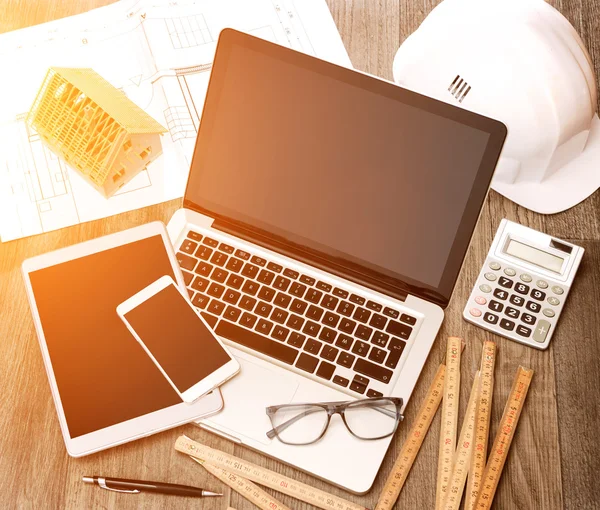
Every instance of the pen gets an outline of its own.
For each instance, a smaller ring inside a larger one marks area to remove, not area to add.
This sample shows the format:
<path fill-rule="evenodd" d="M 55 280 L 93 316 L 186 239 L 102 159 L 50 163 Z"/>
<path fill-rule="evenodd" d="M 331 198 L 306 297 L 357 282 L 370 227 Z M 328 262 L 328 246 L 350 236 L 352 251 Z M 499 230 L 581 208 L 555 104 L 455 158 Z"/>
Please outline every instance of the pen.
<path fill-rule="evenodd" d="M 193 497 L 211 497 L 222 496 L 222 494 L 213 492 L 190 486 L 159 482 L 123 479 L 94 476 L 84 476 L 82 479 L 84 483 L 96 484 L 105 489 L 118 492 L 134 494 L 142 492 L 150 492 L 173 495 Z"/>

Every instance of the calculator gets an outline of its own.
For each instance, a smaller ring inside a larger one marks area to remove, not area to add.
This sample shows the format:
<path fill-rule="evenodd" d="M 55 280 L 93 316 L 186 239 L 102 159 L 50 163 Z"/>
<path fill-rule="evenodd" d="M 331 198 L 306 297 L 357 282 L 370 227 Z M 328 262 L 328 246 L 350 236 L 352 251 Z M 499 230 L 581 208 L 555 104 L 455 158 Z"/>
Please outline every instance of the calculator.
<path fill-rule="evenodd" d="M 467 321 L 506 338 L 540 349 L 546 349 L 552 337 L 584 252 L 583 248 L 510 221 L 503 218 L 482 268 L 462 315 Z"/>

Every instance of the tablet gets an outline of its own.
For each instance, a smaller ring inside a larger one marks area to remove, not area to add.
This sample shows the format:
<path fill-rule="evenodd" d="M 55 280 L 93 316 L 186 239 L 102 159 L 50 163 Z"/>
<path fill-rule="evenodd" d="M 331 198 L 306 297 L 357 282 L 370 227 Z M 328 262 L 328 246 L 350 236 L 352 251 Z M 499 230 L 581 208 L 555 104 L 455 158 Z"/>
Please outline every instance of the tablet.
<path fill-rule="evenodd" d="M 160 221 L 89 241 L 27 260 L 22 265 L 27 294 L 62 432 L 68 453 L 75 457 L 82 456 L 186 423 L 219 411 L 224 404 L 217 389 L 193 404 L 184 403 L 119 318 L 116 309 L 118 305 L 164 275 L 169 275 L 185 290 L 184 281 L 164 225 Z"/>

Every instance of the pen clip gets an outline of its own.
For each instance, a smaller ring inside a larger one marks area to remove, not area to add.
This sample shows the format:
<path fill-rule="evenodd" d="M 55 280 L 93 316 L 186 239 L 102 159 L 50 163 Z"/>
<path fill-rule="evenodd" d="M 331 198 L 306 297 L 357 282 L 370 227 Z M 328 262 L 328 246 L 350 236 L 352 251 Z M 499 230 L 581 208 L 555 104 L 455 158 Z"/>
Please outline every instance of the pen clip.
<path fill-rule="evenodd" d="M 115 489 L 107 486 L 106 483 L 105 478 L 101 477 L 98 477 L 97 480 L 98 480 L 98 484 L 101 488 L 116 492 L 125 493 L 132 493 L 130 494 L 140 493 L 140 490 L 134 489 L 135 490 Z"/>

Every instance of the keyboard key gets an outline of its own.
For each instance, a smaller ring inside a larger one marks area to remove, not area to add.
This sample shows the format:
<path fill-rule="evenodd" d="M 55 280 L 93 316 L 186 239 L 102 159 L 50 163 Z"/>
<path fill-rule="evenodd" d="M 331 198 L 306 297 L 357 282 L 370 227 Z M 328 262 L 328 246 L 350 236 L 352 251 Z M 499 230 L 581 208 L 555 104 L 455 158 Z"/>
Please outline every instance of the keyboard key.
<path fill-rule="evenodd" d="M 388 357 L 385 363 L 385 366 L 392 369 L 396 368 L 406 344 L 405 342 L 397 338 L 392 338 L 388 347 L 389 353 Z"/>
<path fill-rule="evenodd" d="M 240 316 L 242 312 L 237 308 L 233 306 L 229 305 L 226 309 L 223 315 L 223 317 L 235 323 Z"/>
<path fill-rule="evenodd" d="M 284 324 L 289 314 L 288 312 L 279 308 L 275 308 L 272 313 L 270 319 L 280 324 Z"/>
<path fill-rule="evenodd" d="M 388 307 L 385 307 L 383 310 L 383 314 L 394 319 L 399 319 L 397 318 L 401 315 L 400 314 L 399 312 Z"/>
<path fill-rule="evenodd" d="M 294 280 L 299 278 L 299 272 L 293 270 L 288 268 L 287 268 L 283 270 L 283 275 Z"/>
<path fill-rule="evenodd" d="M 318 358 L 309 355 L 305 353 L 301 353 L 297 362 L 295 366 L 307 372 L 312 373 L 314 372 L 319 362 Z"/>
<path fill-rule="evenodd" d="M 489 312 L 486 312 L 484 315 L 484 321 L 485 321 L 491 324 L 496 324 L 498 321 L 498 316 L 493 314 Z"/>
<path fill-rule="evenodd" d="M 244 264 L 243 263 L 240 259 L 234 257 L 230 257 L 225 267 L 230 271 L 237 273 L 241 270 Z"/>
<path fill-rule="evenodd" d="M 379 347 L 383 348 L 386 346 L 389 339 L 389 335 L 379 331 L 376 331 L 373 336 L 371 342 Z"/>
<path fill-rule="evenodd" d="M 330 327 L 335 328 L 340 320 L 340 316 L 337 315 L 331 312 L 326 312 L 325 315 L 322 320 L 322 323 Z"/>
<path fill-rule="evenodd" d="M 532 315 L 527 313 L 523 313 L 521 320 L 525 323 L 529 325 L 534 325 L 536 321 L 536 317 Z"/>
<path fill-rule="evenodd" d="M 337 362 L 339 364 L 347 368 L 350 368 L 354 362 L 356 358 L 355 356 L 349 353 L 342 351 L 339 356 Z"/>
<path fill-rule="evenodd" d="M 292 314 L 289 318 L 286 325 L 291 328 L 299 331 L 302 327 L 305 321 L 305 319 L 296 315 Z"/>
<path fill-rule="evenodd" d="M 183 241 L 183 242 L 179 249 L 180 249 L 180 251 L 190 255 L 194 253 L 198 245 L 199 244 L 195 242 L 188 239 L 187 239 Z"/>
<path fill-rule="evenodd" d="M 205 309 L 208 304 L 209 300 L 210 299 L 206 296 L 202 294 L 198 293 L 197 292 L 192 300 L 192 304 L 196 307 L 202 310 Z"/>
<path fill-rule="evenodd" d="M 511 295 L 511 296 L 509 299 L 509 301 L 513 304 L 517 306 L 521 306 L 524 304 L 525 300 L 520 296 L 515 295 Z"/>
<path fill-rule="evenodd" d="M 237 304 L 241 296 L 241 294 L 240 293 L 236 291 L 228 288 L 224 294 L 223 299 L 224 301 L 233 305 Z"/>
<path fill-rule="evenodd" d="M 372 398 L 382 397 L 383 395 L 382 393 L 372 389 L 368 389 L 367 392 L 367 397 Z"/>
<path fill-rule="evenodd" d="M 382 363 L 384 362 L 387 355 L 387 351 L 384 350 L 377 347 L 373 347 L 368 357 L 371 361 L 373 361 L 377 363 Z"/>
<path fill-rule="evenodd" d="M 235 249 L 231 246 L 224 243 L 221 243 L 218 249 L 228 254 L 233 254 Z"/>
<path fill-rule="evenodd" d="M 329 295 L 325 295 L 321 303 L 322 306 L 330 310 L 335 310 L 336 307 L 339 301 L 336 297 Z"/>
<path fill-rule="evenodd" d="M 203 292 L 207 289 L 210 283 L 207 279 L 199 277 L 196 277 L 191 286 L 194 290 L 198 291 Z M 221 296 L 216 296 L 219 297 Z"/>
<path fill-rule="evenodd" d="M 313 303 L 317 304 L 320 302 L 321 298 L 323 295 L 323 293 L 315 289 L 310 288 L 306 294 L 305 299 L 310 302 Z"/>
<path fill-rule="evenodd" d="M 515 286 L 514 290 L 519 293 L 525 295 L 527 295 L 530 289 L 530 287 L 529 286 L 522 283 L 517 283 Z"/>
<path fill-rule="evenodd" d="M 201 259 L 204 260 L 208 260 L 211 256 L 213 252 L 214 251 L 210 248 L 206 246 L 202 245 L 200 245 L 197 250 L 195 254 L 196 257 Z"/>
<path fill-rule="evenodd" d="M 493 295 L 497 298 L 501 300 L 506 300 L 509 294 L 508 291 L 500 289 L 501 288 L 496 288 L 493 293 Z"/>
<path fill-rule="evenodd" d="M 357 308 L 353 316 L 354 319 L 360 322 L 366 323 L 370 317 L 371 313 L 370 311 L 364 308 L 358 307 L 360 308 Z"/>
<path fill-rule="evenodd" d="M 215 327 L 218 321 L 218 318 L 212 315 L 205 312 L 201 312 L 201 314 L 204 319 L 208 324 L 210 328 L 214 330 Z"/>
<path fill-rule="evenodd" d="M 393 372 L 385 367 L 375 364 L 363 358 L 359 358 L 354 366 L 354 370 L 359 373 L 367 376 L 377 380 L 386 384 L 390 382 Z"/>
<path fill-rule="evenodd" d="M 509 306 L 507 306 L 505 310 L 505 314 L 509 317 L 514 319 L 518 319 L 519 315 L 520 315 L 520 311 L 515 308 L 513 308 Z"/>
<path fill-rule="evenodd" d="M 526 305 L 526 308 L 531 311 L 535 313 L 537 313 L 540 311 L 541 307 L 542 306 L 538 303 L 532 301 L 528 301 Z"/>
<path fill-rule="evenodd" d="M 306 317 L 313 320 L 318 321 L 320 320 L 323 315 L 324 311 L 324 310 L 314 305 L 310 305 L 307 310 L 306 313 Z"/>
<path fill-rule="evenodd" d="M 412 331 L 412 328 L 406 325 L 396 321 L 390 320 L 386 328 L 386 332 L 403 339 L 408 339 Z"/>
<path fill-rule="evenodd" d="M 294 282 L 290 288 L 289 293 L 299 298 L 301 298 L 304 294 L 306 292 L 307 286 L 299 283 L 298 282 Z"/>
<path fill-rule="evenodd" d="M 317 288 L 326 292 L 331 292 L 332 288 L 332 286 L 331 285 L 321 281 L 318 281 L 316 285 Z"/>
<path fill-rule="evenodd" d="M 206 236 L 203 240 L 203 243 L 211 247 L 217 247 L 219 243 L 215 240 L 211 238 L 207 237 Z"/>
<path fill-rule="evenodd" d="M 266 286 L 262 286 L 257 296 L 258 297 L 263 300 L 269 302 L 271 302 L 274 297 L 276 293 L 276 291 L 275 290 L 271 288 Z"/>
<path fill-rule="evenodd" d="M 256 314 L 266 318 L 270 315 L 273 308 L 273 306 L 267 303 L 260 301 L 255 310 L 254 311 Z"/>
<path fill-rule="evenodd" d="M 272 286 L 283 292 L 287 291 L 291 283 L 291 280 L 282 276 L 278 276 L 275 280 Z"/>
<path fill-rule="evenodd" d="M 314 339 L 310 338 L 309 338 L 306 343 L 304 347 L 305 351 L 315 355 L 318 354 L 323 344 Z"/>
<path fill-rule="evenodd" d="M 187 237 L 196 241 L 201 241 L 203 237 L 202 235 L 198 233 L 193 231 L 189 231 L 187 234 Z"/>
<path fill-rule="evenodd" d="M 349 293 L 345 290 L 338 288 L 334 288 L 333 291 L 333 295 L 334 295 L 343 299 L 347 299 L 349 295 Z"/>
<path fill-rule="evenodd" d="M 313 278 L 306 275 L 301 275 L 300 278 L 300 282 L 304 283 L 310 286 L 312 286 L 315 284 L 316 280 Z"/>
<path fill-rule="evenodd" d="M 239 322 L 240 324 L 249 328 L 252 329 L 258 319 L 257 317 L 247 312 L 244 312 L 241 317 L 240 321 Z"/>
<path fill-rule="evenodd" d="M 383 329 L 388 319 L 384 316 L 376 313 L 374 315 L 373 313 L 371 320 L 369 321 L 369 325 L 375 328 L 379 329 Z"/>
<path fill-rule="evenodd" d="M 281 273 L 283 269 L 283 266 L 273 262 L 269 262 L 267 265 L 267 269 L 268 269 L 276 273 Z"/>
<path fill-rule="evenodd" d="M 284 344 L 275 341 L 243 328 L 235 324 L 225 321 L 221 321 L 215 331 L 216 334 L 234 342 L 262 353 L 289 364 L 293 364 L 299 352 Z"/>
<path fill-rule="evenodd" d="M 337 308 L 337 313 L 339 313 L 347 317 L 350 317 L 355 308 L 355 305 L 346 301 L 341 301 Z"/>
<path fill-rule="evenodd" d="M 355 294 L 351 294 L 349 298 L 352 302 L 362 306 L 363 305 L 364 305 L 366 301 L 365 298 L 362 297 Z"/>
<path fill-rule="evenodd" d="M 509 289 L 512 288 L 513 284 L 513 280 L 510 279 L 503 276 L 501 276 L 498 281 L 498 284 L 502 287 Z"/>
<path fill-rule="evenodd" d="M 353 347 L 352 348 L 352 352 L 355 354 L 362 356 L 366 356 L 370 348 L 371 347 L 367 344 L 361 341 L 356 341 Z"/>
<path fill-rule="evenodd" d="M 288 329 L 283 327 L 279 325 L 276 325 L 273 330 L 271 336 L 277 340 L 284 342 L 286 340 L 288 336 L 290 331 Z"/>
<path fill-rule="evenodd" d="M 212 271 L 213 270 L 213 266 L 208 263 L 204 261 L 200 261 L 198 265 L 195 270 L 195 273 L 203 276 L 208 277 Z"/>
<path fill-rule="evenodd" d="M 257 302 L 257 300 L 251 297 L 247 296 L 242 296 L 242 298 L 238 306 L 244 309 L 245 310 L 252 311 Z"/>
<path fill-rule="evenodd" d="M 229 275 L 229 274 L 226 270 L 219 268 L 221 267 L 216 267 L 213 271 L 211 275 L 211 279 L 220 283 L 224 283 Z"/>
<path fill-rule="evenodd" d="M 256 295 L 257 292 L 259 288 L 259 284 L 255 282 L 247 279 L 242 288 L 242 291 L 247 294 L 252 296 Z"/>
<path fill-rule="evenodd" d="M 207 294 L 211 296 L 216 298 L 220 298 L 223 294 L 225 290 L 224 286 L 217 283 L 211 283 L 211 284 L 207 291 Z"/>
<path fill-rule="evenodd" d="M 335 345 L 343 349 L 348 350 L 351 348 L 353 342 L 353 338 L 347 335 L 341 334 L 340 334 L 337 340 Z"/>
<path fill-rule="evenodd" d="M 504 318 L 503 317 L 500 321 L 500 327 L 506 330 L 511 331 L 514 329 L 515 324 L 514 322 Z"/>
<path fill-rule="evenodd" d="M 257 326 L 255 328 L 256 331 L 265 335 L 269 335 L 274 325 L 269 321 L 265 319 L 259 319 Z"/>
<path fill-rule="evenodd" d="M 343 318 L 340 323 L 339 325 L 339 329 L 344 332 L 350 334 L 352 334 L 357 324 L 357 323 L 349 319 Z"/>
<path fill-rule="evenodd" d="M 226 283 L 226 285 L 235 289 L 240 289 L 245 279 L 240 276 L 231 273 Z"/>
<path fill-rule="evenodd" d="M 406 314 L 402 314 L 400 318 L 400 322 L 401 321 L 412 326 L 416 324 L 416 318 Z"/>
<path fill-rule="evenodd" d="M 356 330 L 354 335 L 358 338 L 367 341 L 370 339 L 372 332 L 373 334 L 373 329 L 363 325 L 359 325 Z"/>
<path fill-rule="evenodd" d="M 251 258 L 251 262 L 256 265 L 262 267 L 264 267 L 266 264 L 266 260 L 260 257 L 256 256 L 252 256 Z"/>
<path fill-rule="evenodd" d="M 259 271 L 258 267 L 252 264 L 248 263 L 246 263 L 243 269 L 241 274 L 249 278 L 255 278 Z"/>
<path fill-rule="evenodd" d="M 325 345 L 322 350 L 321 353 L 321 357 L 329 361 L 335 361 L 336 357 L 339 352 L 339 350 L 334 347 L 329 345 Z"/>
<path fill-rule="evenodd" d="M 178 252 L 176 257 L 178 262 L 182 269 L 185 269 L 189 271 L 193 271 L 195 267 L 197 262 L 195 258 L 189 256 L 182 252 Z"/>
<path fill-rule="evenodd" d="M 546 294 L 540 290 L 534 289 L 531 293 L 531 297 L 535 299 L 540 301 L 544 301 Z"/>
<path fill-rule="evenodd" d="M 307 321 L 302 331 L 306 334 L 310 336 L 316 337 L 318 334 L 320 330 L 320 325 L 316 323 L 311 321 Z"/>
<path fill-rule="evenodd" d="M 367 308 L 374 311 L 379 312 L 382 310 L 382 305 L 373 301 L 368 301 L 366 305 Z"/>
<path fill-rule="evenodd" d="M 211 256 L 210 262 L 220 267 L 224 266 L 229 257 L 225 254 L 221 252 L 215 252 L 212 257 Z"/>
<path fill-rule="evenodd" d="M 333 343 L 337 335 L 336 331 L 330 328 L 326 327 L 324 327 L 319 335 L 319 339 L 320 339 L 328 343 Z"/>
<path fill-rule="evenodd" d="M 223 311 L 225 308 L 225 304 L 215 299 L 212 299 L 206 310 L 211 313 L 215 315 L 220 316 Z"/>
<path fill-rule="evenodd" d="M 504 306 L 503 304 L 497 301 L 493 300 L 491 300 L 488 306 L 492 311 L 500 313 L 503 310 Z"/>
<path fill-rule="evenodd" d="M 522 325 L 518 325 L 516 329 L 517 334 L 518 334 L 524 337 L 529 337 L 531 333 L 532 330 Z"/>
<path fill-rule="evenodd" d="M 350 385 L 350 389 L 358 393 L 362 394 L 366 391 L 368 383 L 364 383 L 355 377 L 351 384 Z"/>
<path fill-rule="evenodd" d="M 275 277 L 275 273 L 272 272 L 265 269 L 261 270 L 257 278 L 258 281 L 266 285 L 270 285 Z"/>
<path fill-rule="evenodd" d="M 182 270 L 182 272 L 184 280 L 186 286 L 189 286 L 192 281 L 194 277 L 194 276 L 192 273 L 185 271 Z"/>
<path fill-rule="evenodd" d="M 308 305 L 306 302 L 298 299 L 294 299 L 290 307 L 290 311 L 291 311 L 299 315 L 302 315 L 306 309 Z"/>
<path fill-rule="evenodd" d="M 274 301 L 274 304 L 283 308 L 287 308 L 292 299 L 289 295 L 279 292 L 276 297 Z"/>
<path fill-rule="evenodd" d="M 347 379 L 343 377 L 336 375 L 335 377 L 334 375 L 333 381 L 334 383 L 339 385 L 343 387 L 347 387 L 350 381 Z"/>
<path fill-rule="evenodd" d="M 305 336 L 296 332 L 292 332 L 292 333 L 288 341 L 288 344 L 292 345 L 295 347 L 301 348 L 306 338 Z"/>
<path fill-rule="evenodd" d="M 316 373 L 317 376 L 323 378 L 327 380 L 330 380 L 334 373 L 336 367 L 332 364 L 322 361 L 319 366 Z"/>
<path fill-rule="evenodd" d="M 250 254 L 242 250 L 238 249 L 237 249 L 235 253 L 235 256 L 239 258 L 244 260 L 248 260 L 250 258 Z"/>

